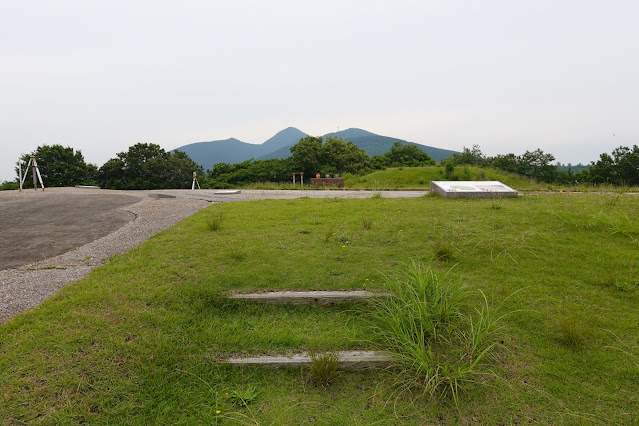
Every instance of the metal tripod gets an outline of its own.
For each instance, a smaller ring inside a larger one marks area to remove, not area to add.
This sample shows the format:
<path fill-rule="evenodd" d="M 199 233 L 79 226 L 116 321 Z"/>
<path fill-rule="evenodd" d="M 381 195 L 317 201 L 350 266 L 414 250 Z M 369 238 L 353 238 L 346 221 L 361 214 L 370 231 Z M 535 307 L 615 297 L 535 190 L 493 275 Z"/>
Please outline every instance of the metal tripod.
<path fill-rule="evenodd" d="M 44 186 L 42 178 L 35 158 L 35 154 L 31 154 L 31 156 L 23 175 L 22 174 L 21 164 L 19 164 L 20 184 L 20 191 L 22 191 L 23 185 L 28 173 L 29 167 L 33 168 L 32 169 L 33 181 L 34 186 L 34 190 L 37 190 L 37 182 L 39 182 L 44 192 Z"/>
<path fill-rule="evenodd" d="M 196 183 L 199 190 L 200 188 L 201 190 L 199 183 L 197 179 L 197 175 L 196 172 L 193 172 L 193 177 L 192 188 L 190 189 L 194 190 L 195 188 Z"/>

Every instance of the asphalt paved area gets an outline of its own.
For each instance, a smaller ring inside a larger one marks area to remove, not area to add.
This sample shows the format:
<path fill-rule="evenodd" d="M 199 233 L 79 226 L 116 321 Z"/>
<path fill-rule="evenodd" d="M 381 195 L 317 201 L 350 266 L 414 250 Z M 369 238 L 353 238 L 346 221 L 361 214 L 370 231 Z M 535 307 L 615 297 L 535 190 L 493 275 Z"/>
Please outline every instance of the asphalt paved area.
<path fill-rule="evenodd" d="M 17 267 L 58 255 L 95 240 L 114 231 L 135 218 L 135 214 L 119 208 L 138 202 L 139 197 L 117 193 L 91 194 L 68 194 L 45 192 L 33 193 L 11 191 L 12 194 L 0 197 L 0 270 Z"/>

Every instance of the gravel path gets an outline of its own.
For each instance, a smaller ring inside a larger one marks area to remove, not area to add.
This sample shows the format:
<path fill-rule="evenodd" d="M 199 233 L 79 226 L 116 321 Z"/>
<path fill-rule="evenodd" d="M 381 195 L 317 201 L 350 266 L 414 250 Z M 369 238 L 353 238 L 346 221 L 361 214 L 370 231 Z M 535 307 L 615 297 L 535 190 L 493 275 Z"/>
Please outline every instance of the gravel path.
<path fill-rule="evenodd" d="M 209 205 L 208 201 L 180 198 L 150 198 L 147 193 L 126 191 L 126 195 L 136 195 L 141 201 L 119 209 L 135 214 L 135 219 L 113 232 L 105 236 L 64 254 L 17 268 L 0 271 L 0 323 L 4 322 L 16 314 L 36 306 L 67 284 L 85 277 L 94 268 L 101 265 L 112 255 L 121 253 L 143 242 L 152 236 Z M 52 188 L 45 190 L 57 193 L 85 194 L 92 193 L 105 193 L 100 190 L 65 188 Z M 9 196 L 8 191 L 2 191 L 0 196 Z"/>

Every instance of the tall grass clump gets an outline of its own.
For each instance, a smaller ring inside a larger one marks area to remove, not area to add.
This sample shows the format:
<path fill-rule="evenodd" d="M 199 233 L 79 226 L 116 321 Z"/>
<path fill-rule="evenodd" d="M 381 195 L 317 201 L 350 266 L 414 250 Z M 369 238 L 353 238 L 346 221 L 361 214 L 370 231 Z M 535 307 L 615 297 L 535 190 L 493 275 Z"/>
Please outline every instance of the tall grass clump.
<path fill-rule="evenodd" d="M 206 224 L 209 229 L 214 232 L 220 230 L 224 218 L 222 212 L 218 210 L 216 210 L 206 215 L 205 220 Z"/>
<path fill-rule="evenodd" d="M 435 240 L 435 244 L 433 249 L 434 257 L 437 261 L 446 262 L 453 260 L 454 254 L 454 248 L 442 239 L 438 238 Z"/>
<path fill-rule="evenodd" d="M 338 352 L 332 351 L 327 351 L 309 350 L 308 353 L 311 359 L 310 368 L 310 375 L 311 379 L 315 385 L 326 389 L 338 376 L 339 360 L 339 356 Z"/>
<path fill-rule="evenodd" d="M 617 212 L 609 215 L 601 211 L 593 217 L 593 222 L 598 223 L 606 227 L 611 234 L 621 234 L 631 239 L 635 243 L 639 243 L 639 231 L 636 226 L 634 221 L 625 213 L 621 212 Z"/>
<path fill-rule="evenodd" d="M 555 319 L 557 328 L 561 335 L 562 342 L 574 348 L 580 348 L 586 343 L 586 331 L 583 325 L 576 317 L 573 313 L 569 312 L 564 303 L 561 303 L 558 314 Z"/>
<path fill-rule="evenodd" d="M 481 290 L 476 293 L 459 283 L 440 276 L 431 268 L 414 261 L 405 273 L 395 278 L 387 277 L 385 288 L 386 297 L 376 298 L 373 302 L 373 330 L 383 349 L 392 353 L 401 372 L 399 376 L 401 385 L 397 388 L 408 391 L 418 390 L 424 394 L 442 397 L 451 396 L 457 403 L 459 392 L 469 384 L 479 382 L 481 377 L 488 374 L 486 366 L 496 345 L 499 319 L 494 317 L 489 308 L 487 300 Z M 472 301 L 475 295 L 481 296 L 480 306 L 474 306 Z"/>

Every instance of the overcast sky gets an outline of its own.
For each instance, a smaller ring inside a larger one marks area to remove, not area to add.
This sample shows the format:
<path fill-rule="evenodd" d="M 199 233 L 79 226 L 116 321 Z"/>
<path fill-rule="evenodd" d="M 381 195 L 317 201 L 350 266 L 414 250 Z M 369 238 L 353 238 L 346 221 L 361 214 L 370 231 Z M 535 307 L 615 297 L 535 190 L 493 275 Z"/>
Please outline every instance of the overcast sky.
<path fill-rule="evenodd" d="M 13 178 L 13 165 L 19 156 L 43 144 L 60 144 L 81 150 L 87 161 L 100 165 L 137 142 L 157 143 L 168 150 L 188 143 L 233 138 L 259 144 L 289 125 L 315 136 L 350 127 L 455 151 L 477 143 L 487 155 L 541 149 L 563 162 L 587 163 L 620 145 L 639 144 L 639 2 L 571 0 L 395 1 L 266 1 L 1 0 L 0 5 L 0 180 Z"/>

